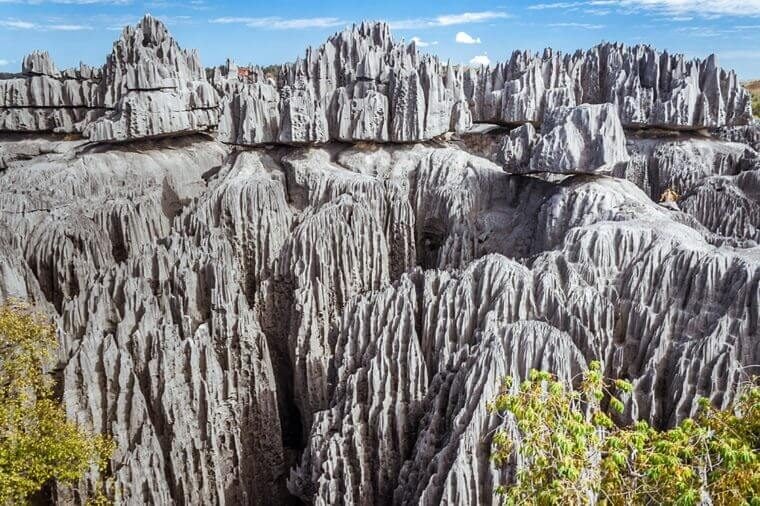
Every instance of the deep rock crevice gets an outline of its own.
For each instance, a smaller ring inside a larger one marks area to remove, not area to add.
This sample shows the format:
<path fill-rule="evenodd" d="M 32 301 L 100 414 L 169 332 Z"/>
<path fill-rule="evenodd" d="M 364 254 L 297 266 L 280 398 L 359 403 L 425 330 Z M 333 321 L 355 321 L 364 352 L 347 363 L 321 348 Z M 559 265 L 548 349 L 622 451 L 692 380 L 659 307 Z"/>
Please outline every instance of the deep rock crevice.
<path fill-rule="evenodd" d="M 712 58 L 691 61 L 644 46 L 603 45 L 573 54 L 517 52 L 489 69 L 452 66 L 393 40 L 387 25 L 363 23 L 341 32 L 270 77 L 257 67 L 242 77 L 233 62 L 204 72 L 197 53 L 181 49 L 160 21 L 148 17 L 123 32 L 103 67 L 59 71 L 44 52 L 27 57 L 22 75 L 0 78 L 0 128 L 26 134 L 0 135 L 0 302 L 15 296 L 36 301 L 56 318 L 61 397 L 71 420 L 113 437 L 119 446 L 110 463 L 108 494 L 125 504 L 493 504 L 495 487 L 513 480 L 517 461 L 496 469 L 489 458 L 492 431 L 516 427 L 485 409 L 506 375 L 522 379 L 532 367 L 546 369 L 570 380 L 592 360 L 601 360 L 607 373 L 635 384 L 621 419 L 643 418 L 665 428 L 693 413 L 698 395 L 725 407 L 744 369 L 760 365 L 760 128 L 750 117 L 747 92 Z M 78 491 L 57 485 L 51 493 L 59 503 L 83 503 Z M 90 473 L 77 488 L 86 491 L 99 477 Z M 484 122 L 514 126 L 486 128 Z"/>

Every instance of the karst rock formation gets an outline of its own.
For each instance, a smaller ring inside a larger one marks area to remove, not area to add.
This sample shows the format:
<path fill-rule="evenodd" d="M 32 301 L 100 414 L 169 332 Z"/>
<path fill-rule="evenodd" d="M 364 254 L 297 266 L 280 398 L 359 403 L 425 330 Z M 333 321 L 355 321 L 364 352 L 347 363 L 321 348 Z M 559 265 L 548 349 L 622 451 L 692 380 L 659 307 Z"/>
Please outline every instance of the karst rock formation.
<path fill-rule="evenodd" d="M 606 44 L 571 54 L 518 52 L 492 67 L 468 67 L 445 62 L 393 39 L 386 23 L 354 25 L 273 72 L 256 67 L 242 71 L 232 62 L 206 70 L 197 53 L 181 48 L 161 22 L 149 16 L 122 31 L 103 67 L 59 70 L 45 51 L 27 56 L 21 73 L 0 79 L 0 300 L 29 299 L 54 315 L 60 347 L 54 372 L 69 418 L 112 437 L 119 446 L 104 477 L 92 471 L 78 487 L 53 486 L 52 497 L 59 504 L 79 504 L 98 480 L 117 504 L 487 505 L 498 502 L 493 489 L 512 480 L 512 471 L 495 467 L 489 459 L 493 430 L 510 423 L 487 410 L 505 376 L 524 377 L 531 368 L 547 369 L 568 380 L 596 359 L 608 375 L 633 381 L 624 415 L 667 428 L 694 412 L 698 395 L 725 407 L 747 367 L 760 365 L 760 126 L 752 117 L 749 94 L 713 56 L 697 61 L 644 46 Z"/>

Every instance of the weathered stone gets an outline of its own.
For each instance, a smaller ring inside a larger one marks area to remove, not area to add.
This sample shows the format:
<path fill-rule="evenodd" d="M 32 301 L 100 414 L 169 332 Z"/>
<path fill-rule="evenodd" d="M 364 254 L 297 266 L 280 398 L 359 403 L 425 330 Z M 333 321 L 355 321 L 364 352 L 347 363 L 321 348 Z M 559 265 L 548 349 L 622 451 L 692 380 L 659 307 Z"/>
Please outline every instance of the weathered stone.
<path fill-rule="evenodd" d="M 182 51 L 160 22 L 148 17 L 123 32 L 104 68 L 57 71 L 47 55 L 35 52 L 24 62 L 24 74 L 0 81 L 0 129 L 38 134 L 0 136 L 0 299 L 29 298 L 53 316 L 58 336 L 57 376 L 68 418 L 117 441 L 106 477 L 93 470 L 75 486 L 52 485 L 56 502 L 75 505 L 103 477 L 108 497 L 124 504 L 289 504 L 297 498 L 315 504 L 498 504 L 495 489 L 514 480 L 514 467 L 495 467 L 490 458 L 494 429 L 517 430 L 513 422 L 486 410 L 505 376 L 523 379 L 531 368 L 546 369 L 569 381 L 593 360 L 601 361 L 606 375 L 630 379 L 635 389 L 625 400 L 624 422 L 639 418 L 666 428 L 694 413 L 699 396 L 725 408 L 746 371 L 760 365 L 760 165 L 754 125 L 747 125 L 746 92 L 713 59 L 689 61 L 641 46 L 602 45 L 573 55 L 514 53 L 509 62 L 477 69 L 452 66 L 393 41 L 385 24 L 361 24 L 345 30 L 272 76 L 260 68 L 242 69 L 231 63 L 204 72 L 195 53 Z M 489 136 L 470 129 L 472 120 L 521 125 Z M 656 126 L 671 130 L 624 131 L 623 126 Z M 65 137 L 41 131 L 80 132 L 90 139 Z M 462 140 L 451 131 L 480 136 L 480 143 Z M 710 126 L 712 134 L 676 132 Z M 216 130 L 216 139 L 191 133 Z"/>

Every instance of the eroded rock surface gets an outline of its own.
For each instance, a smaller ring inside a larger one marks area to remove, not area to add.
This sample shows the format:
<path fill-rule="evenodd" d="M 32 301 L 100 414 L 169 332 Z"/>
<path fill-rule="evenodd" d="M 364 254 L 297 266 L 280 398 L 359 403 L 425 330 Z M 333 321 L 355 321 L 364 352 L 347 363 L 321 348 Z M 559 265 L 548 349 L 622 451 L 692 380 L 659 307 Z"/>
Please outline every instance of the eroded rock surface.
<path fill-rule="evenodd" d="M 486 410 L 506 375 L 521 379 L 534 367 L 571 379 L 593 359 L 602 362 L 606 375 L 630 379 L 635 389 L 625 401 L 624 419 L 641 418 L 667 428 L 694 412 L 698 395 L 726 407 L 747 367 L 760 365 L 760 163 L 755 129 L 734 74 L 718 68 L 714 59 L 690 62 L 640 46 L 606 45 L 572 55 L 518 53 L 492 69 L 460 69 L 392 40 L 387 25 L 357 24 L 270 76 L 258 67 L 242 75 L 233 63 L 204 72 L 195 53 L 182 51 L 160 23 L 150 18 L 124 31 L 104 68 L 60 72 L 44 52 L 27 57 L 23 75 L 0 82 L 0 116 L 5 132 L 0 138 L 0 299 L 29 298 L 54 317 L 60 346 L 56 369 L 67 415 L 81 425 L 112 436 L 119 446 L 104 477 L 89 474 L 77 487 L 55 487 L 54 500 L 79 505 L 98 478 L 105 478 L 107 494 L 119 504 L 426 504 L 496 504 L 495 487 L 514 479 L 514 467 L 495 468 L 489 458 L 493 429 L 516 427 Z M 440 134 L 467 130 L 473 120 L 520 124 L 466 141 Z M 80 132 L 90 139 L 55 136 L 53 132 Z M 625 126 L 665 126 L 640 132 Z M 717 127 L 699 134 L 682 130 Z"/>
<path fill-rule="evenodd" d="M 616 106 L 623 125 L 630 127 L 646 126 L 688 130 L 692 129 L 747 125 L 752 118 L 749 92 L 742 88 L 735 73 L 719 67 L 715 55 L 703 60 L 688 60 L 682 55 L 670 55 L 645 45 L 630 46 L 606 43 L 585 51 L 565 54 L 547 49 L 541 54 L 516 50 L 508 61 L 496 64 L 494 68 L 469 69 L 465 75 L 466 94 L 475 121 L 515 124 L 529 122 L 541 124 L 546 114 L 559 107 L 586 104 L 610 103 Z"/>
<path fill-rule="evenodd" d="M 419 52 L 416 45 L 393 41 L 388 24 L 365 22 L 345 29 L 317 48 L 310 48 L 296 62 L 283 65 L 273 76 L 258 68 L 248 69 L 241 75 L 233 61 L 205 72 L 195 51 L 182 50 L 161 22 L 148 15 L 135 26 L 125 28 L 103 67 L 58 71 L 47 53 L 37 51 L 25 57 L 21 75 L 0 81 L 0 130 L 11 131 L 78 133 L 94 141 L 117 141 L 213 130 L 222 142 L 245 145 L 283 144 L 317 144 L 332 141 L 411 142 L 429 140 L 450 132 L 463 133 L 475 122 L 491 122 L 511 125 L 552 121 L 556 109 L 584 104 L 612 104 L 625 127 L 647 126 L 689 130 L 708 128 L 743 128 L 752 121 L 750 94 L 740 85 L 734 72 L 719 67 L 715 55 L 703 60 L 687 60 L 681 55 L 662 54 L 650 47 L 603 44 L 584 52 L 564 54 L 547 49 L 541 54 L 515 51 L 507 62 L 479 68 L 456 65 Z"/>

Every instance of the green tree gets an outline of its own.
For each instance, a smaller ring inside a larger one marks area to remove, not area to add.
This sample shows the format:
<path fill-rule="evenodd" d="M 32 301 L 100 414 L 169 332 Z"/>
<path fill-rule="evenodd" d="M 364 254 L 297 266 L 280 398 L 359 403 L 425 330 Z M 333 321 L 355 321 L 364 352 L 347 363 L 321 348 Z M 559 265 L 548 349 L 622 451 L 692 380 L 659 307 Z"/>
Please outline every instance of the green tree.
<path fill-rule="evenodd" d="M 94 465 L 105 471 L 109 459 L 114 450 L 114 444 L 107 438 L 87 433 L 68 420 L 61 405 L 53 396 L 53 379 L 42 371 L 50 363 L 56 342 L 52 326 L 37 314 L 20 304 L 0 306 L 0 504 L 22 504 L 52 478 L 60 483 L 75 483 Z"/>
<path fill-rule="evenodd" d="M 514 483 L 499 490 L 507 504 L 602 504 L 606 505 L 653 504 L 695 505 L 708 496 L 715 505 L 760 505 L 760 388 L 755 384 L 745 384 L 738 393 L 732 409 L 722 411 L 713 408 L 705 398 L 700 400 L 698 413 L 671 430 L 658 431 L 643 420 L 622 428 L 615 424 L 612 418 L 624 410 L 623 397 L 632 391 L 632 385 L 626 381 L 604 379 L 599 362 L 594 362 L 584 374 L 579 389 L 573 389 L 548 372 L 532 371 L 528 379 L 517 386 L 507 379 L 503 390 L 489 408 L 514 419 L 519 437 L 500 430 L 493 437 L 492 459 L 499 465 L 519 463 Z"/>

